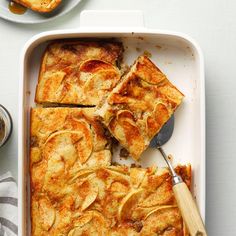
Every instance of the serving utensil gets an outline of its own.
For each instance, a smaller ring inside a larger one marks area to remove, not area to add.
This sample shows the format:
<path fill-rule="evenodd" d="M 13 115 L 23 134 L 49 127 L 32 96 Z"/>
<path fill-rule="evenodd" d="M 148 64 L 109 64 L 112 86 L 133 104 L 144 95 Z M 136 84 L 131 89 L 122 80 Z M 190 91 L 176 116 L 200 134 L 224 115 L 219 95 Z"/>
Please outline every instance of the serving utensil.
<path fill-rule="evenodd" d="M 202 220 L 196 204 L 190 191 L 187 186 L 183 181 L 181 177 L 175 171 L 172 165 L 169 160 L 169 158 L 164 151 L 162 147 L 171 137 L 174 129 L 174 115 L 172 115 L 168 122 L 164 125 L 160 131 L 152 140 L 149 146 L 153 148 L 157 148 L 160 152 L 168 166 L 169 169 L 172 176 L 173 190 L 179 209 L 191 235 L 192 236 L 207 236 L 206 230 Z"/>

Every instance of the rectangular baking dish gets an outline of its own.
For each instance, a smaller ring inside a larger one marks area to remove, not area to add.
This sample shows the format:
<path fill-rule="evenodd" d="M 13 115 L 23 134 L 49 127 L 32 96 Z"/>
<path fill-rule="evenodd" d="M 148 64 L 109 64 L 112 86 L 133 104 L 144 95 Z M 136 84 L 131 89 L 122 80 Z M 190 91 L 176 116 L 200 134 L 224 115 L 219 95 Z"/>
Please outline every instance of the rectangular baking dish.
<path fill-rule="evenodd" d="M 35 90 L 38 77 L 38 73 L 42 54 L 47 44 L 50 40 L 66 38 L 114 38 L 123 42 L 125 49 L 124 59 L 125 63 L 131 65 L 137 56 L 144 53 L 148 53 L 151 58 L 175 85 L 186 95 L 183 103 L 178 109 L 175 114 L 175 129 L 172 138 L 164 146 L 165 150 L 173 155 L 174 159 L 174 164 L 181 163 L 191 163 L 193 172 L 193 179 L 192 190 L 200 210 L 203 220 L 205 219 L 205 103 L 204 70 L 203 56 L 199 47 L 195 41 L 188 36 L 181 33 L 159 30 L 148 29 L 143 26 L 143 21 L 142 12 L 136 11 L 116 12 L 108 12 L 86 11 L 81 13 L 81 27 L 73 30 L 62 30 L 45 32 L 35 36 L 28 41 L 25 45 L 21 59 L 21 70 L 19 102 L 19 131 L 18 135 L 19 155 L 18 173 L 19 189 L 19 219 L 18 236 L 30 235 L 30 200 L 29 195 L 30 191 L 29 180 L 29 141 L 30 137 L 29 130 L 29 120 L 30 108 L 35 106 L 34 101 Z M 143 155 L 141 162 L 142 166 L 149 166 L 155 164 L 163 167 L 165 164 L 157 150 L 149 149 Z M 120 160 L 116 152 L 114 156 L 114 161 L 121 163 L 129 164 L 131 160 Z"/>

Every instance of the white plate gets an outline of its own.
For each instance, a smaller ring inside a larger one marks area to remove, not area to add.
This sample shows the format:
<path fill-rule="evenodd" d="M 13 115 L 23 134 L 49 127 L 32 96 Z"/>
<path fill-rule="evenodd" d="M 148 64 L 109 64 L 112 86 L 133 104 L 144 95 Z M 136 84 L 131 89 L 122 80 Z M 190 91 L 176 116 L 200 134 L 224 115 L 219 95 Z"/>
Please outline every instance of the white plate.
<path fill-rule="evenodd" d="M 74 8 L 81 0 L 63 0 L 61 4 L 53 11 L 49 13 L 41 13 L 35 12 L 29 9 L 23 14 L 21 15 L 15 14 L 9 11 L 8 7 L 9 3 L 9 0 L 1 0 L 0 3 L 0 17 L 6 20 L 18 23 L 30 24 L 41 23 L 45 22 L 50 21 L 60 16 L 64 15 Z"/>
<path fill-rule="evenodd" d="M 203 57 L 200 49 L 196 42 L 186 35 L 174 32 L 148 29 L 141 26 L 140 12 L 113 13 L 103 12 L 83 12 L 81 21 L 82 25 L 79 29 L 69 30 L 52 31 L 39 34 L 32 38 L 26 45 L 23 52 L 21 69 L 19 107 L 19 129 L 18 133 L 19 137 L 18 141 L 19 147 L 19 168 L 18 172 L 19 192 L 19 231 L 18 235 L 29 235 L 30 223 L 30 214 L 29 209 L 30 203 L 29 192 L 30 192 L 28 163 L 29 143 L 30 136 L 29 132 L 30 122 L 29 124 L 30 107 L 35 106 L 34 101 L 35 89 L 37 81 L 41 57 L 48 41 L 55 39 L 70 38 L 116 38 L 123 42 L 125 48 L 124 61 L 128 64 L 132 64 L 135 58 L 145 50 L 152 54 L 152 59 L 176 86 L 186 95 L 183 103 L 175 114 L 175 129 L 172 138 L 164 146 L 166 152 L 173 154 L 175 163 L 191 164 L 193 172 L 192 188 L 203 219 L 205 218 L 205 103 L 204 70 Z M 142 156 L 141 162 L 143 166 L 149 166 L 155 164 L 159 166 L 164 166 L 160 153 L 156 150 L 148 149 Z M 98 21 L 103 27 L 90 27 L 94 25 L 94 18 L 98 26 Z M 116 152 L 113 158 L 121 162 Z M 118 27 L 121 23 L 121 18 L 126 27 Z M 116 21 L 111 25 L 112 16 L 115 16 Z M 104 26 L 109 17 L 109 28 Z M 135 21 L 140 27 L 134 27 Z M 126 165 L 130 161 L 122 160 Z"/>

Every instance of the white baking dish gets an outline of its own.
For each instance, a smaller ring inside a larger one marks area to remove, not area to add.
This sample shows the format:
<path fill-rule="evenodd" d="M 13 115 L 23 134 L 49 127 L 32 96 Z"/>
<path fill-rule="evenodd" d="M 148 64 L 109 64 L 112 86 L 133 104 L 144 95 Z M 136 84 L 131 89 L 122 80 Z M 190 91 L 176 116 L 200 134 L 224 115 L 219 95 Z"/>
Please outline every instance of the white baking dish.
<path fill-rule="evenodd" d="M 202 53 L 198 45 L 189 37 L 180 33 L 149 29 L 143 27 L 142 13 L 138 11 L 126 12 L 100 12 L 91 11 L 82 13 L 81 20 L 82 27 L 74 30 L 65 30 L 45 32 L 37 35 L 28 41 L 23 51 L 21 66 L 20 93 L 19 100 L 19 232 L 18 236 L 25 235 L 30 235 L 30 219 L 29 208 L 30 204 L 29 193 L 29 173 L 28 169 L 29 149 L 29 117 L 30 107 L 35 106 L 34 101 L 34 96 L 41 56 L 46 45 L 49 40 L 65 38 L 116 38 L 124 42 L 125 48 L 125 54 L 124 59 L 126 63 L 131 64 L 138 55 L 142 54 L 145 50 L 152 54 L 151 58 L 177 87 L 186 95 L 184 102 L 177 111 L 175 117 L 175 129 L 172 138 L 168 143 L 164 145 L 166 152 L 173 154 L 175 163 L 191 163 L 193 171 L 193 191 L 203 219 L 205 218 L 205 101 L 204 78 L 204 66 Z M 147 150 L 144 154 L 141 162 L 144 166 L 156 164 L 164 166 L 164 164 L 160 155 L 157 150 Z M 121 162 L 130 162 L 125 160 L 119 160 L 116 154 L 114 158 Z M 125 27 L 118 27 L 123 24 Z"/>

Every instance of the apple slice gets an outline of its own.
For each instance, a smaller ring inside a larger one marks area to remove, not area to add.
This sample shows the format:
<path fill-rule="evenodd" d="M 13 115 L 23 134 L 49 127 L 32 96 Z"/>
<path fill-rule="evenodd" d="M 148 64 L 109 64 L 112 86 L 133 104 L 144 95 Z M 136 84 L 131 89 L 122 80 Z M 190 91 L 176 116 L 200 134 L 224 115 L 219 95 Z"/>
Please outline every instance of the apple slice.
<path fill-rule="evenodd" d="M 55 218 L 56 214 L 55 210 L 51 204 L 50 203 L 48 199 L 44 198 L 43 198 L 39 200 L 39 213 L 40 219 L 38 220 L 42 222 L 41 223 L 42 229 L 48 231 L 53 225 L 55 221 Z"/>
<path fill-rule="evenodd" d="M 149 213 L 144 219 L 143 222 L 143 227 L 141 231 L 141 235 L 144 236 L 153 235 L 154 233 L 159 234 L 164 234 L 166 230 L 166 232 L 170 231 L 170 230 L 176 234 L 172 234 L 174 235 L 178 235 L 182 232 L 183 226 L 183 221 L 180 213 L 177 206 L 171 205 L 167 206 L 164 206 L 157 208 Z"/>
<path fill-rule="evenodd" d="M 145 191 L 142 189 L 134 189 L 127 195 L 123 198 L 118 209 L 118 217 L 119 221 L 123 221 L 128 218 L 131 214 L 132 213 L 132 209 L 138 204 L 139 198 L 140 200 L 142 193 Z"/>

